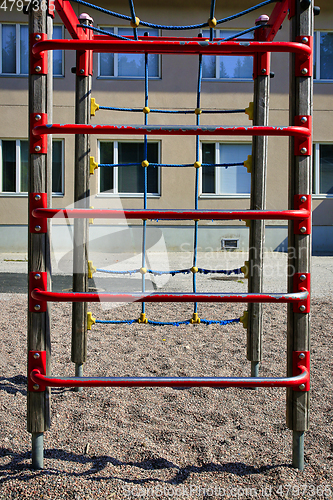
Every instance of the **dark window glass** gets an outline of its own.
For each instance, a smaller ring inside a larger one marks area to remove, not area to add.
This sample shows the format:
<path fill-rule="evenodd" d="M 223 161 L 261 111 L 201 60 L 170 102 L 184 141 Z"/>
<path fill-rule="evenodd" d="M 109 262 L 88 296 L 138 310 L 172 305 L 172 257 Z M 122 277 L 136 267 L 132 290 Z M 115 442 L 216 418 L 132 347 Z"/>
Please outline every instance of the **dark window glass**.
<path fill-rule="evenodd" d="M 215 193 L 215 166 L 202 166 L 202 193 Z M 202 163 L 215 164 L 215 143 L 202 143 Z"/>
<path fill-rule="evenodd" d="M 28 190 L 28 141 L 20 141 L 20 152 L 21 156 L 20 175 L 20 191 L 23 192 L 27 192 Z"/>
<path fill-rule="evenodd" d="M 333 33 L 329 33 L 321 32 L 320 35 L 320 79 L 333 79 Z"/>
<path fill-rule="evenodd" d="M 114 167 L 100 167 L 100 192 L 111 191 L 114 189 L 113 176 Z M 114 162 L 113 158 L 114 158 L 113 154 L 114 142 L 100 142 L 100 163 L 105 164 L 111 164 Z"/>
<path fill-rule="evenodd" d="M 2 175 L 2 192 L 16 192 L 16 141 L 12 140 L 13 141 L 2 141 L 2 158 L 3 162 Z"/>
<path fill-rule="evenodd" d="M 52 192 L 57 193 L 63 193 L 63 187 L 62 174 L 63 176 L 62 167 L 62 160 L 63 154 L 62 150 L 63 146 L 63 141 L 53 141 L 52 146 Z"/>
<path fill-rule="evenodd" d="M 2 73 L 12 74 L 16 74 L 16 25 L 8 24 L 3 24 L 2 27 Z"/>
<path fill-rule="evenodd" d="M 139 163 L 139 166 L 130 166 L 118 167 L 118 193 L 144 193 L 145 175 L 145 169 L 140 165 L 144 159 L 144 143 L 118 143 L 118 159 L 119 163 Z M 147 169 L 147 193 L 158 193 L 158 168 L 149 166 Z M 148 143 L 147 152 L 147 160 L 151 163 L 158 163 L 158 143 Z"/>
<path fill-rule="evenodd" d="M 320 194 L 333 194 L 333 145 L 321 144 L 320 147 Z"/>

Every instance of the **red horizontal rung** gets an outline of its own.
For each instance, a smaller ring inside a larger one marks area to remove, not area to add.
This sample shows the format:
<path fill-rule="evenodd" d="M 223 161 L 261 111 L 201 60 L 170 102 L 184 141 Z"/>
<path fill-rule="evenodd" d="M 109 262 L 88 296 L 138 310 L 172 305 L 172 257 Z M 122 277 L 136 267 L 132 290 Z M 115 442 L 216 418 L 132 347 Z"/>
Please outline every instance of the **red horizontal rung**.
<path fill-rule="evenodd" d="M 55 218 L 87 218 L 110 219 L 146 219 L 169 220 L 267 220 L 293 220 L 309 218 L 311 214 L 310 210 L 301 209 L 297 210 L 271 211 L 251 210 L 239 211 L 195 210 L 142 210 L 132 209 L 128 210 L 98 209 L 67 209 L 44 208 L 33 210 L 32 214 L 36 219 Z"/>
<path fill-rule="evenodd" d="M 226 302 L 249 303 L 289 303 L 302 301 L 307 299 L 309 293 L 305 290 L 294 293 L 278 293 L 264 294 L 246 293 L 242 294 L 236 293 L 172 293 L 168 294 L 154 293 L 111 294 L 105 293 L 58 292 L 45 291 L 36 288 L 31 291 L 32 298 L 39 301 L 62 302 L 210 302 L 219 303 Z"/>

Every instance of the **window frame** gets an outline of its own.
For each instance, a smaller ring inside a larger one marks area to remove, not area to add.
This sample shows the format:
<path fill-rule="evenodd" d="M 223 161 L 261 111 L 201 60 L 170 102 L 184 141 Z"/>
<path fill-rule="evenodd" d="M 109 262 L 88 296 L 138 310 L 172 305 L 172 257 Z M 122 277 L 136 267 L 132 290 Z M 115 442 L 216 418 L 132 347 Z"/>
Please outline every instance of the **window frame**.
<path fill-rule="evenodd" d="M 119 76 L 118 73 L 119 64 L 118 63 L 118 53 L 114 53 L 114 75 L 112 76 L 101 75 L 100 73 L 101 69 L 101 65 L 100 60 L 101 53 L 98 53 L 98 62 L 97 79 L 106 80 L 143 80 L 146 78 L 143 76 Z M 161 54 L 157 54 L 158 58 L 158 76 L 148 76 L 148 80 L 160 80 L 162 77 L 162 61 Z M 109 28 L 113 28 L 114 34 L 118 34 L 118 28 L 129 28 L 126 26 L 104 26 L 106 25 L 100 26 L 99 24 L 98 28 L 103 29 Z M 161 36 L 161 31 L 162 30 L 158 29 L 158 36 Z"/>
<path fill-rule="evenodd" d="M 237 77 L 229 78 L 222 78 L 216 74 L 220 75 L 220 55 L 215 56 L 215 77 L 201 77 L 205 81 L 218 82 L 216 81 L 225 82 L 253 82 L 253 69 L 250 78 L 235 78 Z M 218 29 L 214 28 L 215 34 L 214 38 L 221 38 L 221 32 L 235 32 L 237 33 L 244 30 L 245 28 L 222 29 Z M 200 32 L 202 34 L 206 30 L 201 29 Z M 229 56 L 231 57 L 236 57 L 238 56 Z M 251 57 L 250 55 L 246 57 Z M 252 59 L 253 61 L 253 56 Z"/>
<path fill-rule="evenodd" d="M 235 193 L 219 194 L 218 192 L 218 188 L 220 185 L 220 176 L 221 168 L 225 167 L 215 167 L 215 193 L 203 193 L 202 191 L 203 179 L 202 181 L 203 170 L 204 166 L 200 170 L 199 185 L 200 191 L 199 198 L 204 199 L 250 199 L 252 193 L 238 193 L 240 194 Z M 242 142 L 226 141 L 223 142 L 219 141 L 205 141 L 200 141 L 200 161 L 202 164 L 202 144 L 215 144 L 215 162 L 216 164 L 220 163 L 220 145 L 235 145 L 233 146 L 242 145 L 252 145 L 252 143 L 243 141 Z M 247 157 L 243 160 L 246 161 Z M 234 168 L 233 166 L 228 168 Z"/>
<path fill-rule="evenodd" d="M 113 167 L 113 178 L 114 192 L 100 192 L 100 168 L 98 168 L 97 187 L 97 192 L 96 196 L 102 198 L 112 198 L 116 197 L 127 198 L 144 198 L 144 193 L 124 193 L 118 192 L 118 167 Z M 118 163 L 118 143 L 143 143 L 143 141 L 137 140 L 129 140 L 107 139 L 97 139 L 97 151 L 98 165 L 100 162 L 100 144 L 106 142 L 113 143 L 113 163 L 116 164 Z M 155 167 L 158 169 L 157 176 L 157 183 L 158 193 L 147 193 L 148 198 L 161 198 L 161 167 Z M 158 163 L 160 163 L 161 153 L 161 140 L 152 140 L 147 142 L 156 143 L 158 146 Z"/>
<path fill-rule="evenodd" d="M 65 76 L 65 50 L 61 50 L 62 54 L 62 61 L 61 74 L 59 74 L 55 75 L 53 71 L 53 78 L 64 78 Z M 62 31 L 62 37 L 60 38 L 64 39 L 65 35 L 64 30 L 64 25 L 58 24 L 53 25 L 53 27 L 60 27 Z M 52 34 L 52 38 L 54 38 L 53 36 Z"/>
<path fill-rule="evenodd" d="M 27 78 L 29 75 L 29 73 L 21 73 L 20 70 L 21 57 L 20 56 L 20 26 L 30 26 L 26 23 L 4 22 L 0 22 L 0 77 L 17 77 L 22 78 L 20 77 Z M 6 73 L 2 72 L 2 29 L 3 25 L 12 25 L 16 27 L 16 73 Z M 65 78 L 65 68 L 64 55 L 65 51 L 62 51 L 62 74 L 56 75 L 52 74 L 54 78 Z M 54 25 L 58 27 L 61 27 L 62 31 L 62 38 L 64 38 L 64 25 Z"/>
<path fill-rule="evenodd" d="M 321 79 L 320 76 L 320 34 L 323 33 L 332 33 L 333 36 L 333 30 L 328 30 L 320 29 L 314 31 L 314 49 L 315 47 L 314 56 L 314 63 L 316 60 L 316 64 L 314 67 L 314 73 L 313 77 L 314 83 L 333 83 L 333 78 L 329 79 Z"/>
<path fill-rule="evenodd" d="M 333 199 L 333 193 L 320 193 L 320 145 L 332 145 L 333 147 L 333 142 L 313 142 L 313 155 L 312 159 L 313 165 L 313 176 L 312 199 Z"/>
<path fill-rule="evenodd" d="M 0 141 L 0 197 L 28 197 L 28 191 L 20 191 L 21 173 L 21 151 L 20 142 L 23 141 L 29 142 L 28 138 L 1 138 Z M 16 163 L 16 191 L 14 192 L 2 191 L 2 181 L 3 161 L 2 142 L 5 141 L 15 141 L 16 143 L 15 159 Z M 57 139 L 53 139 L 52 142 L 61 142 L 62 144 L 61 170 L 62 174 L 62 192 L 52 192 L 52 197 L 63 197 L 65 188 L 64 171 L 64 160 L 65 154 L 64 139 L 61 138 Z"/>

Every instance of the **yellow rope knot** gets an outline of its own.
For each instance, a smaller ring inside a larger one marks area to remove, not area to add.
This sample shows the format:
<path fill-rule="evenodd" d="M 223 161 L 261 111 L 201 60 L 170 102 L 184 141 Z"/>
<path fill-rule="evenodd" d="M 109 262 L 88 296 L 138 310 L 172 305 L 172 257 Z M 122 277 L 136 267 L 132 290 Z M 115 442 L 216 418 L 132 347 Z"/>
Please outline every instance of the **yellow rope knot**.
<path fill-rule="evenodd" d="M 248 312 L 246 309 L 243 313 L 243 314 L 240 318 L 240 322 L 242 323 L 244 328 L 247 328 L 248 326 Z"/>
<path fill-rule="evenodd" d="M 150 113 L 150 108 L 146 106 L 143 108 L 143 113 L 147 114 Z"/>
<path fill-rule="evenodd" d="M 215 28 L 217 24 L 217 21 L 215 17 L 214 17 L 210 19 L 208 19 L 208 24 L 210 28 Z"/>
<path fill-rule="evenodd" d="M 191 271 L 193 274 L 198 273 L 198 268 L 194 266 L 191 268 Z"/>
<path fill-rule="evenodd" d="M 140 273 L 143 275 L 147 273 L 147 269 L 143 267 L 140 268 Z"/>
<path fill-rule="evenodd" d="M 87 312 L 87 330 L 91 330 L 92 325 L 96 323 L 96 318 L 93 317 L 91 312 Z"/>
<path fill-rule="evenodd" d="M 140 23 L 140 19 L 137 17 L 135 17 L 135 22 L 132 20 L 130 23 L 131 27 L 134 28 L 138 27 Z"/>
<path fill-rule="evenodd" d="M 202 109 L 200 108 L 196 108 L 195 110 L 195 114 L 198 115 L 202 113 Z"/>
<path fill-rule="evenodd" d="M 195 161 L 194 166 L 196 168 L 200 168 L 201 166 L 201 162 L 197 161 Z"/>
<path fill-rule="evenodd" d="M 96 268 L 97 267 L 93 266 L 93 262 L 92 261 L 88 261 L 88 277 L 89 279 L 93 278 L 93 274 L 96 272 Z"/>
<path fill-rule="evenodd" d="M 141 165 L 143 166 L 141 167 L 148 167 L 149 166 L 149 162 L 147 160 L 143 160 L 145 161 L 142 161 Z"/>
<path fill-rule="evenodd" d="M 141 323 L 146 324 L 148 323 L 148 319 L 146 317 L 145 313 L 141 313 L 140 316 L 139 320 L 138 318 L 138 323 L 141 324 Z"/>
<path fill-rule="evenodd" d="M 190 323 L 193 324 L 200 324 L 201 321 L 198 315 L 198 313 L 193 313 L 193 317 L 190 319 Z"/>

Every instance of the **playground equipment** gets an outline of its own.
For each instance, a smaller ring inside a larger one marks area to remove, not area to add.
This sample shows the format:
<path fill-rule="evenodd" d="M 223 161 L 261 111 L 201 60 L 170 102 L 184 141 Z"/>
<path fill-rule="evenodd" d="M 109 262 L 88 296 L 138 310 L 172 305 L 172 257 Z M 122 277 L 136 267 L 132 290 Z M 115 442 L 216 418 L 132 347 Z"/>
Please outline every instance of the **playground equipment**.
<path fill-rule="evenodd" d="M 308 429 L 310 364 L 309 349 L 311 196 L 312 70 L 313 10 L 311 1 L 283 0 L 277 2 L 269 19 L 261 16 L 253 29 L 256 38 L 240 42 L 235 39 L 222 41 L 214 39 L 214 27 L 227 20 L 215 20 L 215 0 L 211 1 L 210 21 L 198 25 L 175 27 L 155 25 L 141 21 L 136 17 L 133 2 L 129 1 L 131 16 L 111 14 L 129 21 L 133 29 L 133 37 L 118 37 L 94 28 L 90 16 L 83 15 L 78 19 L 69 1 L 50 0 L 45 10 L 45 2 L 30 11 L 30 57 L 29 98 L 30 129 L 29 240 L 28 395 L 28 429 L 32 434 L 32 458 L 35 469 L 43 467 L 43 433 L 50 427 L 49 387 L 151 386 L 262 387 L 287 387 L 287 425 L 293 432 L 293 465 L 301 470 L 304 466 L 304 431 Z M 145 302 L 194 302 L 193 323 L 199 323 L 198 302 L 242 302 L 250 304 L 247 315 L 248 342 L 247 356 L 251 363 L 251 378 L 201 378 L 129 377 L 83 378 L 83 364 L 86 359 L 87 302 L 116 302 L 137 301 L 142 303 L 141 323 L 146 323 Z M 142 162 L 145 178 L 144 207 L 140 210 L 89 209 L 89 175 L 94 161 L 90 159 L 89 134 L 144 135 L 144 157 Z M 142 293 L 122 294 L 88 293 L 88 218 L 116 219 L 124 216 L 128 219 L 142 220 L 143 232 L 142 266 L 138 271 L 142 273 Z M 251 195 L 251 208 L 244 211 L 199 210 L 198 206 L 200 158 L 199 151 L 199 136 L 226 136 L 253 136 Z M 135 126 L 89 125 L 89 114 L 99 106 L 90 101 L 93 52 L 145 53 L 145 81 L 144 124 Z M 196 275 L 199 271 L 197 259 L 197 239 L 200 220 L 250 220 L 250 253 L 246 271 L 249 281 L 248 294 L 198 293 L 196 287 Z M 251 55 L 254 60 L 254 93 L 253 126 L 242 127 L 200 126 L 200 114 L 211 111 L 200 109 L 202 55 Z M 147 134 L 152 135 L 196 135 L 196 156 L 195 207 L 191 210 L 152 210 L 147 207 Z M 149 106 L 148 99 L 148 54 L 193 54 L 199 56 L 199 64 L 195 126 L 170 126 L 148 125 Z M 193 282 L 193 293 L 145 293 L 145 282 L 146 268 L 146 231 L 148 219 L 194 221 Z M 261 358 L 262 303 L 288 303 L 287 378 L 260 378 L 258 371 Z M 290 249 L 289 264 L 295 271 L 288 281 L 288 293 L 264 294 L 262 285 L 263 269 L 264 220 L 289 220 L 288 245 Z M 51 59 L 48 55 L 54 49 L 76 50 L 76 124 L 59 125 L 52 123 Z M 77 209 L 54 209 L 50 207 L 51 134 L 75 134 L 75 200 Z M 51 291 L 49 218 L 65 215 L 74 219 L 73 292 L 63 293 Z M 48 302 L 73 302 L 72 359 L 76 366 L 74 378 L 54 377 L 50 375 L 50 330 Z M 265 211 L 267 136 L 290 136 L 289 203 L 288 211 Z M 289 52 L 291 56 L 290 126 L 268 127 L 268 104 L 271 52 Z M 210 28 L 209 41 L 200 37 L 190 38 L 138 36 L 137 29 L 139 25 L 164 29 Z M 54 7 L 74 40 L 50 40 Z M 289 12 L 292 28 L 291 42 L 274 42 L 274 37 Z M 237 17 L 274 2 L 268 0 L 231 18 Z M 107 10 L 80 0 L 74 1 L 110 15 Z"/>

